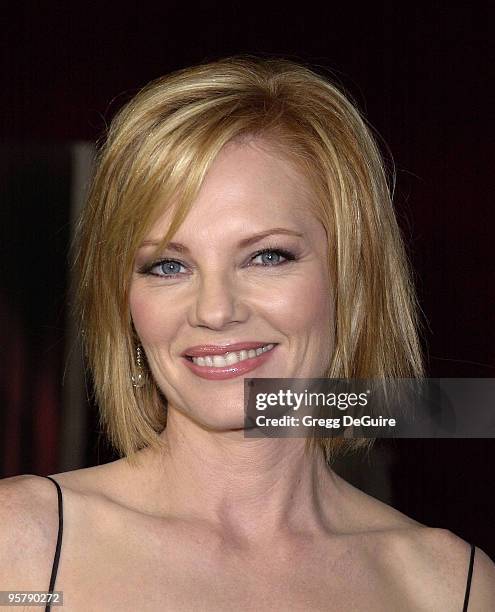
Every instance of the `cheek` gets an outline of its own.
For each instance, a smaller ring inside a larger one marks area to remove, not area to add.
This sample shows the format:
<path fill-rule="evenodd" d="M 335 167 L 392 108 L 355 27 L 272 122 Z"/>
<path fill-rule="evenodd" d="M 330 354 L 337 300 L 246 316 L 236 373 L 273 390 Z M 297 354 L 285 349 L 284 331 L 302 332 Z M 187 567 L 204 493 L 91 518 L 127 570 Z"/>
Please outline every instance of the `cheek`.
<path fill-rule="evenodd" d="M 288 332 L 298 332 L 312 334 L 325 334 L 333 329 L 333 292 L 327 275 L 319 270 L 298 278 L 296 283 L 293 278 L 286 286 L 274 286 L 270 301 L 270 312 L 273 318 Z"/>
<path fill-rule="evenodd" d="M 262 313 L 283 333 L 298 333 L 317 336 L 328 341 L 328 336 L 333 328 L 333 291 L 326 271 L 317 268 L 313 270 L 307 270 L 295 277 L 291 276 L 286 282 L 272 281 L 268 290 L 257 290 L 246 297 L 251 304 L 252 314 L 256 316 Z M 137 285 L 131 286 L 129 305 L 135 329 L 143 344 L 156 345 L 172 339 L 173 334 L 185 323 L 184 300 L 170 300 L 160 295 L 160 287 L 155 291 Z"/>
<path fill-rule="evenodd" d="M 174 311 L 173 305 L 167 300 L 166 303 L 160 296 L 142 288 L 136 286 L 131 288 L 129 300 L 130 310 L 135 329 L 142 343 L 150 345 L 164 339 L 174 328 L 174 319 L 179 320 L 179 316 Z"/>

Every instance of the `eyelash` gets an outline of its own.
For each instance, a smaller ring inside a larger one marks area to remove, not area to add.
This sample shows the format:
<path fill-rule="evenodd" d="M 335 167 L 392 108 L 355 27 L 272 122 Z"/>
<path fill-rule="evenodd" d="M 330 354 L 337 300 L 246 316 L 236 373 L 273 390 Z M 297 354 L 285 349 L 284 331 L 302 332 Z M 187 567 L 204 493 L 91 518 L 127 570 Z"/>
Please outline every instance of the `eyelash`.
<path fill-rule="evenodd" d="M 296 254 L 288 250 L 280 248 L 271 248 L 267 247 L 253 254 L 252 259 L 254 259 L 265 253 L 276 253 L 284 257 L 285 261 L 275 264 L 255 264 L 256 267 L 278 267 L 287 263 L 297 260 Z M 161 278 L 171 278 L 173 279 L 183 275 L 182 273 L 170 274 L 157 274 L 151 271 L 158 266 L 161 266 L 167 263 L 177 263 L 183 266 L 185 265 L 177 259 L 165 258 L 145 265 L 137 271 L 141 274 L 155 276 Z"/>

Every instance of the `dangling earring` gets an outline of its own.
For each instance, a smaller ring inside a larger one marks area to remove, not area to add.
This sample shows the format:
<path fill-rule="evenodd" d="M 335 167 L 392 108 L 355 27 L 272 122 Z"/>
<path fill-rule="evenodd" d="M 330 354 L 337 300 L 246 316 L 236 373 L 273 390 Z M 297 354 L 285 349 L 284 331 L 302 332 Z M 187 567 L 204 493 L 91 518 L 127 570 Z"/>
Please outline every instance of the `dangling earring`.
<path fill-rule="evenodd" d="M 136 388 L 142 388 L 146 383 L 146 377 L 142 361 L 142 350 L 140 345 L 138 344 L 136 348 L 136 368 L 135 372 L 131 377 L 133 386 Z"/>

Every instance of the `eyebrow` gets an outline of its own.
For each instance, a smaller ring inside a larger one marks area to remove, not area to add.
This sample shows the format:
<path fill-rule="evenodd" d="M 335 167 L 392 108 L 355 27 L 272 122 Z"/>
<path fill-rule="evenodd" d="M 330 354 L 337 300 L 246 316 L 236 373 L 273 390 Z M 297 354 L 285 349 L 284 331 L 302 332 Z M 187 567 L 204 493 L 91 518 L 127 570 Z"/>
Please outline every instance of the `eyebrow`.
<path fill-rule="evenodd" d="M 255 234 L 254 235 L 243 239 L 238 242 L 238 247 L 243 248 L 251 245 L 269 236 L 278 234 L 295 236 L 298 237 L 303 237 L 302 233 L 292 230 L 284 228 L 274 228 Z M 186 246 L 177 242 L 171 242 L 166 245 L 167 250 L 175 251 L 181 253 L 189 254 L 190 252 Z M 160 240 L 145 240 L 140 246 L 140 248 L 145 247 L 152 246 L 156 247 L 160 244 Z"/>

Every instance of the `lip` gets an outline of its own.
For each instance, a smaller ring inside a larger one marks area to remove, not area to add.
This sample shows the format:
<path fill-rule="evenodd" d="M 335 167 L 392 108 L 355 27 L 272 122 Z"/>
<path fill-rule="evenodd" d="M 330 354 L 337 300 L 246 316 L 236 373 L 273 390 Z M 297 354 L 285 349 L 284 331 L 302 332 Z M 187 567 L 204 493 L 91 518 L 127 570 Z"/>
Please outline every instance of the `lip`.
<path fill-rule="evenodd" d="M 187 367 L 196 375 L 201 378 L 211 380 L 222 380 L 229 379 L 241 376 L 255 369 L 265 363 L 276 349 L 277 345 L 273 343 L 274 347 L 270 350 L 255 357 L 244 360 L 235 364 L 223 367 L 218 367 L 200 366 L 187 359 L 186 355 L 188 351 L 185 352 L 182 360 Z M 246 347 L 253 348 L 257 348 L 271 343 L 236 343 L 229 346 L 230 352 L 246 349 Z M 203 352 L 199 354 L 194 354 L 191 356 L 199 356 L 211 354 L 219 354 L 217 349 L 221 348 L 225 352 L 225 347 L 215 347 L 218 353 L 210 352 Z M 199 347 L 191 347 L 196 350 Z M 241 348 L 232 348 L 237 346 Z M 206 348 L 210 349 L 211 345 Z"/>
<path fill-rule="evenodd" d="M 250 341 L 240 342 L 219 345 L 198 345 L 190 347 L 182 353 L 182 357 L 199 357 L 209 355 L 218 355 L 230 352 L 237 352 L 243 350 L 255 349 L 270 344 L 277 344 L 267 341 L 268 342 Z"/>

